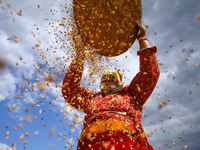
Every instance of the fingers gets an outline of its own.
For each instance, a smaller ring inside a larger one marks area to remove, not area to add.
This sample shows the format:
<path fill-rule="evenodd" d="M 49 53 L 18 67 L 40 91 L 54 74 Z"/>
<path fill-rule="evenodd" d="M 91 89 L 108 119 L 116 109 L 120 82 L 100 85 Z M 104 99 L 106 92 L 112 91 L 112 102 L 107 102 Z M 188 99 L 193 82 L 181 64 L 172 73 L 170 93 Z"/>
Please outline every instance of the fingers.
<path fill-rule="evenodd" d="M 142 21 L 138 19 L 137 21 L 136 19 L 136 23 L 140 29 L 143 29 L 145 27 L 142 25 Z"/>
<path fill-rule="evenodd" d="M 136 22 L 138 24 L 142 24 L 142 21 L 139 19 L 137 19 Z"/>
<path fill-rule="evenodd" d="M 147 33 L 146 32 L 146 29 L 143 25 L 141 21 L 142 20 L 137 20 L 136 23 L 139 29 L 140 29 L 140 33 L 143 34 Z"/>

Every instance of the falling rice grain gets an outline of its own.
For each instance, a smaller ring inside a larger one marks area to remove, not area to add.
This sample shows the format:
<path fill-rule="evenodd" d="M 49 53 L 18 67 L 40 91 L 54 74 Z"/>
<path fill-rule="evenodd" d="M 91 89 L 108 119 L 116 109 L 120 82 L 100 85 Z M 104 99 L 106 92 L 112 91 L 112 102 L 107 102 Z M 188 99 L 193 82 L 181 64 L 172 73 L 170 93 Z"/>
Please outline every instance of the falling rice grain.
<path fill-rule="evenodd" d="M 19 123 L 21 124 L 19 124 L 15 127 L 20 127 L 21 130 L 23 128 L 23 124 Z"/>
<path fill-rule="evenodd" d="M 197 15 L 196 18 L 198 20 L 200 20 L 200 15 Z"/>
<path fill-rule="evenodd" d="M 18 15 L 21 16 L 22 16 L 22 13 L 21 12 L 17 12 Z"/>
<path fill-rule="evenodd" d="M 36 131 L 32 134 L 36 135 L 39 134 L 39 131 Z"/>
<path fill-rule="evenodd" d="M 55 127 L 51 128 L 51 129 L 49 133 L 49 136 L 52 136 L 53 135 L 55 131 Z"/>
<path fill-rule="evenodd" d="M 23 132 L 19 138 L 19 140 L 22 140 L 24 137 Z"/>
<path fill-rule="evenodd" d="M 19 41 L 19 39 L 17 37 L 15 40 L 15 43 L 18 43 Z"/>
<path fill-rule="evenodd" d="M 6 2 L 7 7 L 10 7 L 10 3 L 8 2 Z"/>
<path fill-rule="evenodd" d="M 29 132 L 26 132 L 25 135 L 26 136 L 28 137 L 29 136 Z"/>
<path fill-rule="evenodd" d="M 185 58 L 185 60 L 189 61 L 189 58 Z"/>
<path fill-rule="evenodd" d="M 2 7 L 0 8 L 5 9 L 5 6 L 3 5 L 0 6 Z"/>
<path fill-rule="evenodd" d="M 27 144 L 28 141 L 26 141 L 22 144 L 24 145 Z"/>
<path fill-rule="evenodd" d="M 198 63 L 194 65 L 198 66 L 196 67 L 200 67 L 200 63 Z"/>

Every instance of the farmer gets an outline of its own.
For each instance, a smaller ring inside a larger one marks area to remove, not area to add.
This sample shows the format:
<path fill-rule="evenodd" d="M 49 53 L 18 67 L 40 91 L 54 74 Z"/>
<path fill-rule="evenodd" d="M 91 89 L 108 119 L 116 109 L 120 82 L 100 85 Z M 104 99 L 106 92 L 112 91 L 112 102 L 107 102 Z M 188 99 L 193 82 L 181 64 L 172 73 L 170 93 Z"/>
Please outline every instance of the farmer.
<path fill-rule="evenodd" d="M 83 62 L 85 53 L 77 52 L 76 57 L 72 62 L 63 81 L 63 85 L 62 92 L 65 99 L 71 106 L 85 113 L 85 116 L 83 128 L 81 135 L 78 139 L 78 150 L 119 150 L 123 149 L 128 150 L 153 150 L 152 146 L 148 142 L 141 123 L 143 105 L 151 94 L 155 87 L 159 77 L 160 73 L 156 57 L 157 48 L 151 46 L 145 36 L 146 30 L 141 21 L 137 19 L 136 23 L 140 30 L 137 40 L 139 41 L 140 49 L 137 53 L 140 58 L 140 71 L 131 81 L 130 85 L 125 86 L 122 82 L 122 73 L 115 70 L 108 70 L 103 73 L 100 87 L 102 92 L 95 92 L 80 86 L 80 83 L 84 66 Z"/>

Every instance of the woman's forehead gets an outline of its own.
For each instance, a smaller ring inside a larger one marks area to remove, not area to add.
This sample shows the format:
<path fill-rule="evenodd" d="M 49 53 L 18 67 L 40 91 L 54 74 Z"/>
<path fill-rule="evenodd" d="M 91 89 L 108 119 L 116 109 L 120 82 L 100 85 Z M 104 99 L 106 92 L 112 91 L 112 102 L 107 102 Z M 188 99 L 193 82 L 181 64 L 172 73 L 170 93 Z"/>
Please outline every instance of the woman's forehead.
<path fill-rule="evenodd" d="M 114 76 L 110 74 L 107 74 L 103 76 L 102 79 L 105 78 L 116 78 Z"/>

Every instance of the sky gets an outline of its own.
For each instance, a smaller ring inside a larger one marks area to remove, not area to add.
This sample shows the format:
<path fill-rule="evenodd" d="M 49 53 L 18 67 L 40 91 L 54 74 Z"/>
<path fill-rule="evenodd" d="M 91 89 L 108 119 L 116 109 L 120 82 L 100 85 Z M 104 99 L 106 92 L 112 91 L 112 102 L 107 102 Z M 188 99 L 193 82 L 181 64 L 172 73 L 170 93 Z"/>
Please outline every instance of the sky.
<path fill-rule="evenodd" d="M 0 90 L 0 150 L 11 150 L 14 144 L 17 150 L 24 149 L 28 150 L 69 149 L 75 150 L 77 146 L 77 138 L 80 134 L 81 128 L 81 121 L 84 117 L 83 113 L 78 112 L 66 104 L 61 94 L 61 89 L 59 85 L 62 83 L 63 78 L 60 74 L 61 70 L 68 68 L 71 59 L 66 61 L 70 47 L 68 41 L 65 46 L 59 38 L 64 39 L 63 32 L 67 31 L 67 27 L 59 26 L 63 17 L 68 17 L 70 13 L 65 13 L 70 7 L 71 0 L 50 0 L 46 1 L 32 0 L 27 1 L 23 0 L 0 0 Z M 143 12 L 142 22 L 144 26 L 148 25 L 146 36 L 152 46 L 157 46 L 157 57 L 160 69 L 160 77 L 156 87 L 144 106 L 142 124 L 147 135 L 149 135 L 148 140 L 156 150 L 160 149 L 164 150 L 171 149 L 181 150 L 182 149 L 189 149 L 196 150 L 200 149 L 199 141 L 200 137 L 200 68 L 200 52 L 199 48 L 200 42 L 200 21 L 197 16 L 200 15 L 200 1 L 196 0 L 142 0 Z M 136 40 L 132 47 L 125 53 L 110 59 L 116 62 L 118 69 L 124 70 L 124 83 L 128 85 L 139 70 L 139 58 L 136 54 L 139 49 L 139 45 Z M 49 86 L 44 89 L 37 84 L 45 82 L 46 79 L 53 79 L 48 82 Z M 96 81 L 91 89 L 99 90 L 99 85 L 100 79 L 96 77 Z M 159 109 L 158 107 L 164 100 L 168 104 Z M 86 67 L 83 77 L 87 77 L 88 72 Z M 49 72 L 54 75 L 55 80 L 50 76 Z M 77 115 L 81 118 L 77 120 Z"/>

